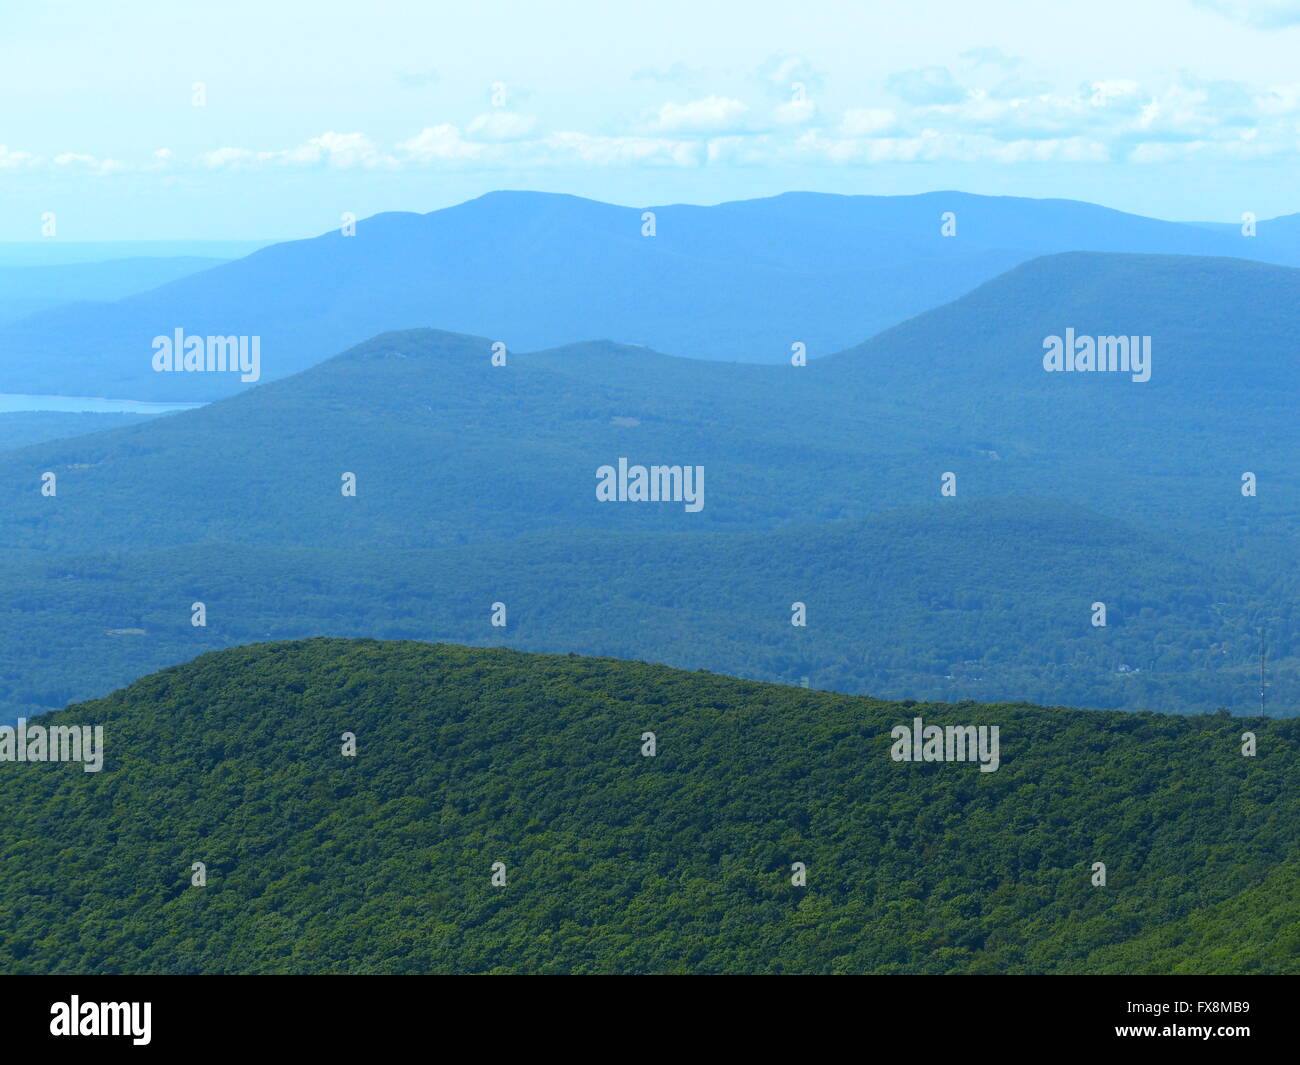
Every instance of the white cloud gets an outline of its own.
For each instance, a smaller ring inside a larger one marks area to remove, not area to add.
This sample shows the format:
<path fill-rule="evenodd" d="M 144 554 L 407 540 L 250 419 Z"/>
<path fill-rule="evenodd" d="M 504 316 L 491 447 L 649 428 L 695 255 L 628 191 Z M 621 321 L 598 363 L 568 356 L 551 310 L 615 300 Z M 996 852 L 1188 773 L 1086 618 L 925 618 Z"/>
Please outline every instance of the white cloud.
<path fill-rule="evenodd" d="M 777 95 L 787 96 L 820 84 L 821 79 L 809 59 L 801 55 L 785 53 L 777 53 L 767 58 L 758 69 L 759 80 L 767 86 L 770 91 Z"/>
<path fill-rule="evenodd" d="M 1033 92 L 1009 96 L 981 88 L 963 88 L 961 99 L 953 103 L 919 105 L 899 110 L 897 128 L 872 128 L 869 109 L 864 117 L 856 111 L 845 112 L 840 133 L 855 136 L 895 132 L 912 135 L 924 130 L 991 137 L 1008 143 L 1040 139 L 1059 141 L 1082 138 L 1119 149 L 1141 141 L 1213 139 L 1233 140 L 1259 124 L 1260 106 L 1246 87 L 1236 82 L 1212 82 L 1183 77 L 1150 89 L 1133 80 L 1115 79 L 1086 82 L 1072 91 Z M 1277 89 L 1271 98 L 1277 110 L 1283 111 L 1294 103 L 1294 94 Z M 1287 130 L 1273 128 L 1273 136 L 1284 136 Z"/>
<path fill-rule="evenodd" d="M 553 162 L 574 163 L 603 166 L 618 165 L 644 165 L 686 167 L 699 165 L 706 152 L 699 142 L 660 138 L 624 136 L 620 137 L 594 136 L 576 132 L 563 132 L 548 136 L 543 143 Z"/>
<path fill-rule="evenodd" d="M 1261 87 L 1182 75 L 1146 80 L 1112 77 L 1051 89 L 1034 80 L 1025 63 L 982 51 L 962 68 L 961 80 L 943 66 L 900 72 L 887 79 L 898 100 L 868 98 L 838 111 L 827 111 L 825 98 L 813 103 L 802 89 L 781 100 L 764 82 L 753 101 L 718 94 L 664 104 L 626 127 L 599 132 L 571 129 L 539 134 L 533 117 L 503 107 L 485 111 L 462 125 L 448 122 L 428 126 L 390 144 L 378 144 L 363 133 L 327 132 L 294 146 L 269 150 L 226 145 L 182 161 L 165 148 L 130 164 L 73 151 L 46 158 L 0 146 L 0 172 L 40 166 L 102 175 L 121 170 L 182 172 L 187 166 L 234 171 L 267 168 L 392 169 L 444 168 L 525 170 L 552 167 L 665 167 L 797 165 L 810 162 L 833 165 L 975 161 L 1012 164 L 1093 162 L 1125 159 L 1143 163 L 1196 159 L 1201 161 L 1294 158 L 1300 154 L 1300 81 Z M 787 56 L 773 62 L 767 76 L 772 86 L 808 70 L 805 60 Z M 1004 75 L 1014 65 L 1017 73 L 1015 83 Z"/>
<path fill-rule="evenodd" d="M 119 161 L 111 159 L 100 159 L 92 155 L 81 153 L 61 153 L 52 160 L 57 167 L 80 167 L 101 174 L 108 174 L 120 172 L 126 169 L 125 165 Z"/>
<path fill-rule="evenodd" d="M 773 121 L 777 124 L 783 126 L 805 125 L 813 120 L 817 111 L 815 104 L 807 97 L 800 99 L 793 99 L 787 102 L 776 106 L 773 111 Z"/>
<path fill-rule="evenodd" d="M 1023 60 L 1018 57 L 1008 55 L 996 46 L 989 46 L 969 49 L 961 53 L 959 57 L 975 65 L 985 65 L 1008 71 L 1015 69 L 1023 64 Z"/>
<path fill-rule="evenodd" d="M 35 157 L 30 153 L 8 149 L 8 145 L 0 144 L 0 170 L 15 169 L 31 165 L 36 161 Z"/>
<path fill-rule="evenodd" d="M 475 160 L 484 157 L 487 146 L 465 140 L 457 126 L 446 123 L 424 129 L 414 137 L 398 143 L 397 148 L 413 161 L 423 163 Z"/>
<path fill-rule="evenodd" d="M 698 140 L 648 136 L 604 136 L 566 130 L 538 138 L 509 141 L 476 139 L 452 123 L 427 127 L 413 136 L 397 143 L 391 154 L 381 152 L 363 135 L 325 134 L 293 149 L 270 151 L 224 148 L 202 155 L 201 164 L 213 169 L 248 169 L 266 166 L 381 166 L 397 168 L 441 167 L 528 168 L 561 165 L 612 166 L 697 166 L 707 157 L 707 145 Z M 481 136 L 498 137 L 511 130 L 493 124 L 470 125 Z"/>
<path fill-rule="evenodd" d="M 1219 161 L 1246 162 L 1276 156 L 1287 150 L 1284 146 L 1274 143 L 1263 143 L 1246 136 L 1234 141 L 1225 140 L 1139 143 L 1128 153 L 1127 160 L 1136 163 L 1164 163 L 1211 159 Z"/>
<path fill-rule="evenodd" d="M 1300 83 L 1272 86 L 1256 97 L 1256 106 L 1262 114 L 1270 116 L 1284 116 L 1300 114 Z"/>
<path fill-rule="evenodd" d="M 1192 0 L 1197 6 L 1214 11 L 1231 20 L 1246 26 L 1259 29 L 1275 29 L 1300 24 L 1300 2 L 1296 0 Z"/>
<path fill-rule="evenodd" d="M 836 165 L 872 165 L 888 163 L 980 162 L 1012 163 L 1057 162 L 1087 163 L 1107 161 L 1111 156 L 1104 144 L 1079 137 L 1048 139 L 1026 139 L 1010 141 L 989 136 L 924 130 L 913 136 L 869 137 L 860 138 L 826 137 L 819 134 L 809 134 L 799 139 L 795 149 L 801 155 Z"/>
<path fill-rule="evenodd" d="M 251 165 L 259 160 L 259 154 L 245 149 L 230 147 L 225 147 L 203 153 L 200 158 L 201 165 L 207 168 L 217 170 Z M 268 158 L 275 153 L 263 153 L 263 158 Z"/>
<path fill-rule="evenodd" d="M 654 127 L 657 131 L 668 133 L 731 133 L 742 127 L 750 109 L 741 101 L 726 97 L 710 96 L 684 104 L 669 102 L 660 107 Z"/>
<path fill-rule="evenodd" d="M 842 136 L 849 138 L 857 138 L 867 136 L 875 136 L 891 132 L 897 128 L 897 115 L 893 110 L 882 108 L 862 108 L 845 111 L 841 119 L 839 131 Z"/>
<path fill-rule="evenodd" d="M 1113 79 L 1091 82 L 1090 87 L 1089 103 L 1095 107 L 1108 107 L 1114 104 L 1124 104 L 1134 100 L 1141 95 L 1141 88 L 1138 83 L 1130 80 Z"/>
<path fill-rule="evenodd" d="M 936 105 L 957 103 L 965 97 L 966 91 L 956 82 L 947 67 L 933 66 L 902 71 L 890 75 L 886 80 L 886 88 L 896 96 L 907 102 L 920 105 Z"/>
<path fill-rule="evenodd" d="M 362 167 L 369 168 L 392 166 L 393 160 L 378 150 L 368 137 L 360 133 L 343 134 L 327 132 L 295 150 L 293 161 L 313 164 L 322 163 L 333 167 L 348 168 Z"/>
<path fill-rule="evenodd" d="M 1146 139 L 1190 140 L 1208 138 L 1230 139 L 1257 125 L 1257 110 L 1250 96 L 1242 87 L 1232 83 L 1206 83 L 1187 81 L 1170 84 L 1148 98 L 1127 130 Z"/>
<path fill-rule="evenodd" d="M 536 121 L 531 117 L 507 110 L 494 110 L 476 116 L 469 124 L 466 131 L 470 138 L 494 141 L 512 141 L 525 139 L 532 131 Z"/>
<path fill-rule="evenodd" d="M 280 150 L 258 151 L 235 147 L 224 147 L 200 155 L 200 165 L 213 170 L 258 168 L 265 165 L 306 167 L 323 166 L 342 169 L 363 168 L 387 168 L 395 165 L 394 159 L 378 150 L 368 137 L 360 133 L 343 134 L 327 132 L 295 147 Z"/>
<path fill-rule="evenodd" d="M 781 145 L 769 134 L 716 137 L 707 142 L 705 161 L 711 166 L 764 166 L 781 155 Z"/>

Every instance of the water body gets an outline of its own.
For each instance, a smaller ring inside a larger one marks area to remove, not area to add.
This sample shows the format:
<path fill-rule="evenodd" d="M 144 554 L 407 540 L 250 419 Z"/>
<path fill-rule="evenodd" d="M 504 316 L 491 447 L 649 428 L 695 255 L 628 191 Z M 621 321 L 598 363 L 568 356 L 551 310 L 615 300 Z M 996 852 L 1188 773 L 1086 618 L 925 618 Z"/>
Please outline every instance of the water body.
<path fill-rule="evenodd" d="M 33 411 L 82 412 L 158 414 L 193 409 L 206 404 L 198 403 L 157 402 L 55 395 L 0 394 L 0 413 Z"/>

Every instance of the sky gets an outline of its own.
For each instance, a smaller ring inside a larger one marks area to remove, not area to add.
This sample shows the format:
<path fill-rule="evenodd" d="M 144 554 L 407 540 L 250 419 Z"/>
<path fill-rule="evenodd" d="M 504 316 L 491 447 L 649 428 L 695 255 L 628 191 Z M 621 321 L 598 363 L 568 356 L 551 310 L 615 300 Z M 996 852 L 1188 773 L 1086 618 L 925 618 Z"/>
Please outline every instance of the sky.
<path fill-rule="evenodd" d="M 503 187 L 565 192 L 621 204 L 714 203 L 799 189 L 844 193 L 896 194 L 952 189 L 986 194 L 1072 198 L 1172 220 L 1237 221 L 1246 210 L 1262 218 L 1300 211 L 1300 0 L 1033 0 L 867 2 L 735 0 L 471 0 L 464 2 L 229 0 L 206 5 L 130 0 L 28 4 L 0 0 L 0 241 L 39 240 L 51 219 L 57 240 L 284 239 L 335 229 L 344 214 L 435 210 Z"/>

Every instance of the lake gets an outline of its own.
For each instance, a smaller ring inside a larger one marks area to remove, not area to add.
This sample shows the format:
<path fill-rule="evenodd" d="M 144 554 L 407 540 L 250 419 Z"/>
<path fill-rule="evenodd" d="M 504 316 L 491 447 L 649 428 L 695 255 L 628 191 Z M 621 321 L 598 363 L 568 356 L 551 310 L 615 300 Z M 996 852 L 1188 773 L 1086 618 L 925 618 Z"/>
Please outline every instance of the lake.
<path fill-rule="evenodd" d="M 94 397 L 80 397 L 56 395 L 0 394 L 0 413 L 31 411 L 84 412 L 101 412 L 151 414 L 159 414 L 196 408 L 205 405 L 201 403 L 154 402 Z"/>

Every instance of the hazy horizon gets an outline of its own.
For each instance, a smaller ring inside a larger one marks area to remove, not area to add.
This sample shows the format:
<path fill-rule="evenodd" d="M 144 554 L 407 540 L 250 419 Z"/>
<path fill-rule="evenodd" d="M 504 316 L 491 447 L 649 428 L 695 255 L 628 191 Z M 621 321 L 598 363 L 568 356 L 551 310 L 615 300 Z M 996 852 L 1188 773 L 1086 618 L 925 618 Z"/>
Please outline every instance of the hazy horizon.
<path fill-rule="evenodd" d="M 670 0 L 649 13 L 580 0 L 555 9 L 425 8 L 379 0 L 359 19 L 345 3 L 230 4 L 152 19 L 149 5 L 133 0 L 108 11 L 87 3 L 6 12 L 11 57 L 0 72 L 0 95 L 13 100 L 0 141 L 0 241 L 35 239 L 51 212 L 65 240 L 266 238 L 325 231 L 346 211 L 360 217 L 397 209 L 436 210 L 502 187 L 567 192 L 617 204 L 717 203 L 795 190 L 884 195 L 958 188 L 979 194 L 1070 198 L 1169 220 L 1232 221 L 1248 210 L 1260 219 L 1293 212 L 1300 85 L 1294 70 L 1300 7 L 1290 2 L 1242 4 L 1225 0 L 1160 0 L 1138 7 L 1112 0 L 1091 4 L 1085 20 L 1067 8 L 1031 11 L 1010 0 L 964 9 L 929 0 L 906 7 L 824 2 L 811 19 L 805 10 L 771 2 L 692 5 Z"/>

